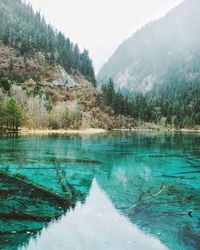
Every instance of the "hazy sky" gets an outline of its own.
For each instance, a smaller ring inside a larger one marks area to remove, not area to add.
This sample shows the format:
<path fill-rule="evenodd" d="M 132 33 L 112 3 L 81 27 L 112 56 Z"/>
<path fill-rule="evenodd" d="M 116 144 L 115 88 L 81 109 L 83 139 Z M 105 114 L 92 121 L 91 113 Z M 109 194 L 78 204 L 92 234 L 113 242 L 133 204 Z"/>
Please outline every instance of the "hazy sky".
<path fill-rule="evenodd" d="M 139 28 L 151 20 L 157 19 L 183 0 L 25 0 L 31 2 L 35 10 L 40 10 L 45 17 L 47 21 L 61 31 L 74 42 L 78 42 L 80 49 L 87 48 L 89 51 L 95 67 L 96 73 L 102 65 L 111 55 L 116 49 L 122 41 L 129 37 Z"/>

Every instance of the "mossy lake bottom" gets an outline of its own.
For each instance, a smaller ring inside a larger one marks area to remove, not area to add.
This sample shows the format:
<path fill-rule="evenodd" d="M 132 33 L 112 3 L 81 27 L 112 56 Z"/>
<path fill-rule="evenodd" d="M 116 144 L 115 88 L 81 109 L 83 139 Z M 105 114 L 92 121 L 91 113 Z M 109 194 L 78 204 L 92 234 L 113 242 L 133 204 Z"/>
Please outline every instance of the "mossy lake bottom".
<path fill-rule="evenodd" d="M 121 133 L 115 132 L 96 135 L 42 136 L 0 137 L 0 250 L 7 250 L 110 250 L 158 250 L 162 249 L 183 250 L 200 250 L 200 133 L 165 132 L 155 133 L 136 132 L 132 133 L 127 132 Z"/>

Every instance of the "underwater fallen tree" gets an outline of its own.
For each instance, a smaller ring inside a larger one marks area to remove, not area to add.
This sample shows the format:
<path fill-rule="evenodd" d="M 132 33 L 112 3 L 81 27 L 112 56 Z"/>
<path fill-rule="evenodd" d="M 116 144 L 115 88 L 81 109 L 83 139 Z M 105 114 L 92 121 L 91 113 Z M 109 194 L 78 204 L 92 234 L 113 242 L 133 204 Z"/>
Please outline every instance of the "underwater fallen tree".
<path fill-rule="evenodd" d="M 57 219 L 61 216 L 59 215 L 54 215 L 50 216 L 46 215 L 40 215 L 32 213 L 26 213 L 19 210 L 16 210 L 14 207 L 12 212 L 4 213 L 0 213 L 0 218 L 4 220 L 4 219 L 9 220 L 23 220 L 34 221 L 49 222 L 53 220 L 53 219 Z"/>
<path fill-rule="evenodd" d="M 149 190 L 145 191 L 142 190 L 142 187 L 141 189 L 141 193 L 139 197 L 137 202 L 136 202 L 129 208 L 128 213 L 129 214 L 139 205 L 143 204 L 144 202 L 148 200 L 156 197 L 162 194 L 163 192 L 171 187 L 177 183 L 178 182 L 172 183 L 168 185 L 164 183 L 163 182 L 160 188 L 157 192 L 153 193 L 152 192 L 152 187 L 149 188 Z"/>
<path fill-rule="evenodd" d="M 49 201 L 50 202 L 55 204 L 55 202 L 57 206 L 58 204 L 65 209 L 67 209 L 70 205 L 74 205 L 70 203 L 70 197 L 68 198 L 52 191 L 46 188 L 31 182 L 24 177 L 19 175 L 13 175 L 9 173 L 4 171 L 0 171 L 0 178 L 5 178 L 12 181 L 13 182 L 20 186 L 20 185 L 24 185 L 28 187 L 32 192 L 37 192 L 40 196 L 42 195 L 44 199 Z"/>
<path fill-rule="evenodd" d="M 54 162 L 54 165 L 57 176 L 62 189 L 66 197 L 68 197 L 68 199 L 72 201 L 73 199 L 74 196 L 75 198 L 74 190 L 71 184 L 67 183 L 66 184 L 66 179 L 62 169 L 57 162 Z"/>

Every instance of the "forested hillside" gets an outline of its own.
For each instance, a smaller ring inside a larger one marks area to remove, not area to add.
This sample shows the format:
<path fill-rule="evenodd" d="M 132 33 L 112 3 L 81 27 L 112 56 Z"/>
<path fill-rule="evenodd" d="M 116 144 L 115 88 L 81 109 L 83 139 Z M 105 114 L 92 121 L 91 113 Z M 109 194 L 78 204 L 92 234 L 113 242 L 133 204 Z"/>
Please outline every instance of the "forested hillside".
<path fill-rule="evenodd" d="M 151 44 L 155 39 L 158 30 L 164 27 L 161 36 L 165 40 L 167 36 L 165 28 L 171 26 L 175 17 L 175 24 L 181 15 L 180 23 L 183 23 L 183 13 L 187 17 L 192 14 L 185 14 L 185 8 L 189 7 L 188 11 L 194 14 L 198 12 L 193 6 L 196 0 L 188 0 L 183 4 L 176 8 L 163 19 L 147 26 L 136 34 L 118 49 L 107 68 L 112 68 L 114 62 L 116 72 L 112 70 L 114 78 L 104 82 L 101 90 L 97 85 L 91 59 L 87 50 L 81 52 L 77 44 L 73 43 L 63 34 L 47 24 L 39 12 L 35 13 L 30 5 L 26 5 L 20 0 L 0 0 L 0 131 L 15 131 L 22 127 L 30 129 L 77 129 L 89 127 L 110 129 L 115 128 L 149 127 L 144 124 L 149 122 L 150 127 L 187 128 L 198 128 L 200 123 L 200 83 L 199 58 L 198 54 L 200 41 L 198 34 L 199 25 L 192 28 L 192 37 L 188 38 L 187 31 L 184 35 L 185 39 L 179 49 L 177 47 L 180 41 L 175 39 L 172 34 L 165 44 L 171 44 L 172 50 L 166 49 L 165 54 L 160 53 L 165 49 L 161 46 L 156 47 Z M 134 67 L 134 79 L 121 77 L 123 86 L 115 79 L 125 64 L 130 68 L 137 57 L 131 58 L 137 54 L 142 63 L 137 62 Z M 148 72 L 159 72 L 156 82 L 145 82 L 145 88 L 140 74 L 144 75 Z M 200 16 L 196 16 L 187 24 L 185 20 L 186 29 L 190 30 L 192 21 Z M 134 85 L 136 78 L 139 85 Z M 109 77 L 108 70 L 106 74 L 106 78 Z M 132 79 L 127 85 L 127 79 Z M 175 42 L 171 42 L 172 36 Z M 183 35 L 183 31 L 178 35 Z M 121 85 L 122 89 L 117 89 Z M 141 38 L 136 42 L 137 38 Z"/>
<path fill-rule="evenodd" d="M 73 44 L 70 39 L 65 37 L 64 34 L 56 30 L 45 22 L 45 20 L 39 12 L 35 13 L 30 5 L 23 4 L 21 0 L 0 0 L 0 40 L 6 45 L 15 49 L 23 58 L 25 65 L 29 58 L 34 57 L 38 51 L 43 55 L 46 62 L 51 65 L 55 64 L 59 64 L 69 73 L 73 73 L 75 72 L 80 73 L 85 76 L 87 80 L 91 81 L 95 86 L 96 82 L 92 62 L 86 49 L 81 53 L 77 44 Z M 26 80 L 28 75 L 23 74 L 23 79 L 15 71 L 12 79 L 20 80 Z M 9 64 L 10 71 L 12 69 L 13 65 L 12 59 Z"/>
<path fill-rule="evenodd" d="M 179 81 L 169 83 L 163 86 L 159 86 L 151 91 L 145 94 L 140 93 L 133 95 L 126 95 L 120 91 L 115 91 L 114 86 L 112 79 L 110 79 L 108 83 L 102 86 L 102 99 L 106 105 L 110 105 L 116 114 L 123 114 L 127 116 L 134 117 L 137 121 L 148 122 L 156 124 L 161 127 L 174 127 L 179 129 L 182 128 L 198 128 L 200 124 L 200 80 L 193 81 L 189 82 Z"/>
<path fill-rule="evenodd" d="M 129 126 L 134 122 L 132 118 L 126 118 L 123 116 L 117 116 L 110 107 L 98 102 L 98 93 L 93 66 L 87 50 L 81 52 L 77 44 L 74 44 L 60 32 L 46 23 L 44 19 L 39 12 L 35 13 L 30 5 L 26 5 L 20 0 L 0 0 L 0 131 L 16 131 L 23 127 L 26 129 L 77 129 L 90 127 L 101 128 L 119 128 Z"/>
<path fill-rule="evenodd" d="M 172 126 L 177 128 L 181 128 L 185 127 L 190 128 L 198 127 L 200 123 L 200 24 L 200 0 L 185 0 L 183 3 L 173 9 L 164 17 L 148 24 L 119 46 L 114 54 L 102 68 L 99 73 L 98 79 L 103 85 L 103 98 L 105 103 L 109 103 L 118 114 L 124 114 L 129 115 L 140 121 L 153 122 L 161 126 Z"/>

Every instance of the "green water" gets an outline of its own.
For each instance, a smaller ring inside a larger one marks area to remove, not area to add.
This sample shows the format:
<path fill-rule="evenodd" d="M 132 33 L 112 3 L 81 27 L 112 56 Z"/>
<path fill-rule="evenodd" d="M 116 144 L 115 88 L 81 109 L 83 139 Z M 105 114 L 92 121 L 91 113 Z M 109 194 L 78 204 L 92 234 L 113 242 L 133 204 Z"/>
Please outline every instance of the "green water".
<path fill-rule="evenodd" d="M 127 250 L 165 249 L 184 250 L 200 250 L 200 135 L 196 133 L 117 133 L 101 135 L 89 136 L 70 136 L 66 137 L 58 136 L 41 137 L 37 136 L 25 137 L 0 137 L 0 250 L 12 250 L 16 249 L 25 250 Z M 193 210 L 191 216 L 188 215 L 189 210 Z"/>

